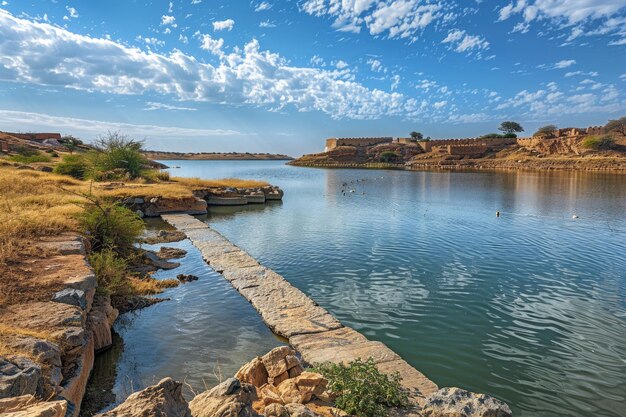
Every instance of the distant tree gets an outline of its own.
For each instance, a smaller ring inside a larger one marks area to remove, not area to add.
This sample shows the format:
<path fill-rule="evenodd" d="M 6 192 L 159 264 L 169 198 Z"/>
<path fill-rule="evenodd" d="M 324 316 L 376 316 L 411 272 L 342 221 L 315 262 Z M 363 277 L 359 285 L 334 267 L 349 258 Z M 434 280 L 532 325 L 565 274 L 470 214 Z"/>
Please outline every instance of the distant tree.
<path fill-rule="evenodd" d="M 609 132 L 615 132 L 621 134 L 622 136 L 626 136 L 626 117 L 621 117 L 621 118 L 613 120 L 609 120 L 609 122 L 605 125 L 605 129 Z"/>
<path fill-rule="evenodd" d="M 524 131 L 523 127 L 518 123 L 513 121 L 503 121 L 498 129 L 499 130 L 509 134 L 513 133 L 522 132 Z"/>
<path fill-rule="evenodd" d="M 419 132 L 413 131 L 410 134 L 411 138 L 415 140 L 422 140 L 423 138 L 423 134 Z"/>
<path fill-rule="evenodd" d="M 544 135 L 549 137 L 553 135 L 556 130 L 558 129 L 556 125 L 547 125 L 538 129 L 533 135 L 534 136 Z"/>
<path fill-rule="evenodd" d="M 64 145 L 69 151 L 71 153 L 78 148 L 79 145 L 83 145 L 83 141 L 70 135 L 68 135 L 61 138 L 60 143 Z"/>

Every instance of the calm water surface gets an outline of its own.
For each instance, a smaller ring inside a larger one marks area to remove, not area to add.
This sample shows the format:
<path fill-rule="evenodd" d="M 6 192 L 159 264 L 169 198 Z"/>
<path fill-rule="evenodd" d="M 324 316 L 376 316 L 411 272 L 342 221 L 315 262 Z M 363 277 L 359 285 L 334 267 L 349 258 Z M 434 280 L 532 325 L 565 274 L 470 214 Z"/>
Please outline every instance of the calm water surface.
<path fill-rule="evenodd" d="M 626 402 L 626 176 L 581 173 L 425 172 L 308 169 L 286 166 L 277 161 L 164 161 L 182 168 L 170 170 L 173 175 L 206 178 L 234 177 L 264 179 L 285 189 L 283 203 L 239 208 L 211 208 L 207 222 L 318 302 L 341 320 L 375 340 L 381 340 L 441 386 L 459 386 L 473 391 L 489 393 L 511 404 L 516 416 L 625 416 Z M 170 291 L 174 300 L 145 310 L 120 327 L 125 341 L 116 387 L 122 396 L 124 375 L 135 374 L 141 381 L 167 375 L 210 383 L 212 370 L 218 360 L 227 376 L 246 360 L 281 343 L 268 332 L 252 308 L 214 272 L 208 272 L 196 252 L 182 268 L 195 269 L 201 280 Z"/>

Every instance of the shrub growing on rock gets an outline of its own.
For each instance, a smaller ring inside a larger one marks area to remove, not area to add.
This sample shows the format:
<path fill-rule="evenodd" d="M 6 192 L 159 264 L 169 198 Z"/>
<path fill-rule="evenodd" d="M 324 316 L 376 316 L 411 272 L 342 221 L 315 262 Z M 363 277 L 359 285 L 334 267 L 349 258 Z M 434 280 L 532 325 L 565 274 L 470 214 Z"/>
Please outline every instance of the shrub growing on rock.
<path fill-rule="evenodd" d="M 380 372 L 377 368 L 373 359 L 364 360 L 358 359 L 346 365 L 342 364 L 325 363 L 317 367 L 315 371 L 320 373 L 329 381 L 327 389 L 336 395 L 335 405 L 342 410 L 352 415 L 360 417 L 382 417 L 387 415 L 386 407 L 404 407 L 408 405 L 408 395 L 400 386 L 401 377 L 397 374 L 389 376 Z"/>
<path fill-rule="evenodd" d="M 93 252 L 89 257 L 89 261 L 95 272 L 99 290 L 109 294 L 120 295 L 126 295 L 130 293 L 130 284 L 126 277 L 127 271 L 127 264 L 126 260 L 117 255 L 113 250 L 106 249 L 99 252 Z"/>
<path fill-rule="evenodd" d="M 609 149 L 614 146 L 615 142 L 613 138 L 609 136 L 589 136 L 582 140 L 582 146 L 587 149 L 598 150 L 604 150 Z"/>
<path fill-rule="evenodd" d="M 380 160 L 383 162 L 390 162 L 396 159 L 398 156 L 395 152 L 391 151 L 385 151 L 380 154 Z"/>
<path fill-rule="evenodd" d="M 100 251 L 111 250 L 122 255 L 128 254 L 133 249 L 133 245 L 138 239 L 144 229 L 144 223 L 134 212 L 117 203 L 108 203 L 99 201 L 95 199 L 91 199 L 85 210 L 79 217 L 80 223 L 91 242 L 93 251 Z"/>

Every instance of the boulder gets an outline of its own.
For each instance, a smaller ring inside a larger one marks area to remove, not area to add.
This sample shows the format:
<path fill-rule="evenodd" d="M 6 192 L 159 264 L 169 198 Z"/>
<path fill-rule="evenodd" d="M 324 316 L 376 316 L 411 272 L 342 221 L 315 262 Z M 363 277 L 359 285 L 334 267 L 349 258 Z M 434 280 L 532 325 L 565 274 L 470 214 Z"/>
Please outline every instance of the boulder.
<path fill-rule="evenodd" d="M 18 356 L 9 356 L 5 357 L 0 357 L 0 398 L 15 397 L 25 395 L 35 395 L 41 392 L 41 380 L 42 374 L 41 367 L 30 360 L 26 358 Z"/>
<path fill-rule="evenodd" d="M 99 417 L 191 417 L 190 409 L 182 394 L 182 384 L 169 378 L 163 378 L 157 385 L 151 386 L 141 391 L 135 393 L 129 396 L 126 401 L 110 411 L 97 415 Z"/>
<path fill-rule="evenodd" d="M 87 308 L 87 301 L 86 296 L 84 291 L 77 289 L 67 288 L 57 292 L 52 296 L 52 301 L 72 305 L 79 307 L 84 310 Z"/>
<path fill-rule="evenodd" d="M 442 388 L 434 394 L 427 398 L 421 412 L 423 417 L 511 417 L 512 413 L 508 405 L 503 402 L 485 394 L 477 394 L 458 388 Z"/>
<path fill-rule="evenodd" d="M 37 402 L 35 398 L 29 395 L 8 399 L 10 401 L 0 400 L 0 414 L 12 417 L 65 417 L 68 410 L 68 404 L 65 400 L 61 400 L 48 402 Z"/>
<path fill-rule="evenodd" d="M 210 390 L 198 395 L 191 401 L 189 405 L 191 412 L 194 417 L 257 417 L 258 415 L 252 407 L 252 403 L 256 398 L 256 390 L 254 386 L 246 383 L 241 383 L 237 378 L 229 378 L 229 379 Z"/>
<path fill-rule="evenodd" d="M 95 298 L 92 309 L 88 316 L 88 327 L 91 331 L 94 339 L 94 348 L 96 352 L 100 351 L 109 347 L 112 345 L 112 340 L 111 327 L 117 318 L 118 316 L 118 310 L 113 308 L 110 303 L 110 297 L 102 295 Z"/>
<path fill-rule="evenodd" d="M 282 399 L 283 403 L 298 403 L 303 404 L 310 401 L 314 396 L 318 396 L 323 393 L 328 383 L 328 381 L 320 374 L 312 372 L 303 372 L 302 374 L 294 378 L 288 379 L 280 383 L 277 387 Z"/>
<path fill-rule="evenodd" d="M 161 258 L 162 259 L 166 259 L 183 258 L 187 253 L 187 251 L 183 249 L 176 248 L 170 247 L 161 247 L 159 251 L 157 252 L 157 256 Z"/>
<path fill-rule="evenodd" d="M 310 409 L 303 405 L 298 403 L 293 403 L 291 404 L 286 404 L 284 407 L 288 413 L 290 417 L 318 417 L 319 415 L 314 412 Z"/>
<path fill-rule="evenodd" d="M 274 378 L 286 373 L 289 369 L 286 359 L 287 356 L 294 357 L 296 352 L 288 346 L 282 346 L 274 349 L 261 357 L 261 359 L 269 376 Z"/>
<path fill-rule="evenodd" d="M 256 387 L 260 387 L 264 385 L 268 382 L 268 373 L 260 357 L 257 357 L 241 367 L 236 373 L 235 377 L 242 382 L 248 383 Z"/>

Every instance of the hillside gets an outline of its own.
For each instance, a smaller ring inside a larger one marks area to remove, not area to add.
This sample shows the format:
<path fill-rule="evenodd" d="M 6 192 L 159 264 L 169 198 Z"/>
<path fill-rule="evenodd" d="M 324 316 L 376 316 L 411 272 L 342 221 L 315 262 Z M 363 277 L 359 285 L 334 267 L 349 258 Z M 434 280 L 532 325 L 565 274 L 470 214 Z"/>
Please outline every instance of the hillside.
<path fill-rule="evenodd" d="M 362 168 L 388 168 L 417 170 L 422 169 L 467 169 L 471 168 L 484 169 L 498 168 L 517 169 L 554 169 L 626 171 L 626 137 L 614 136 L 614 142 L 610 148 L 590 149 L 585 141 L 587 136 L 574 137 L 509 139 L 495 138 L 480 139 L 436 140 L 408 143 L 393 142 L 368 146 L 338 146 L 321 153 L 305 155 L 290 162 L 290 165 L 312 167 Z"/>

